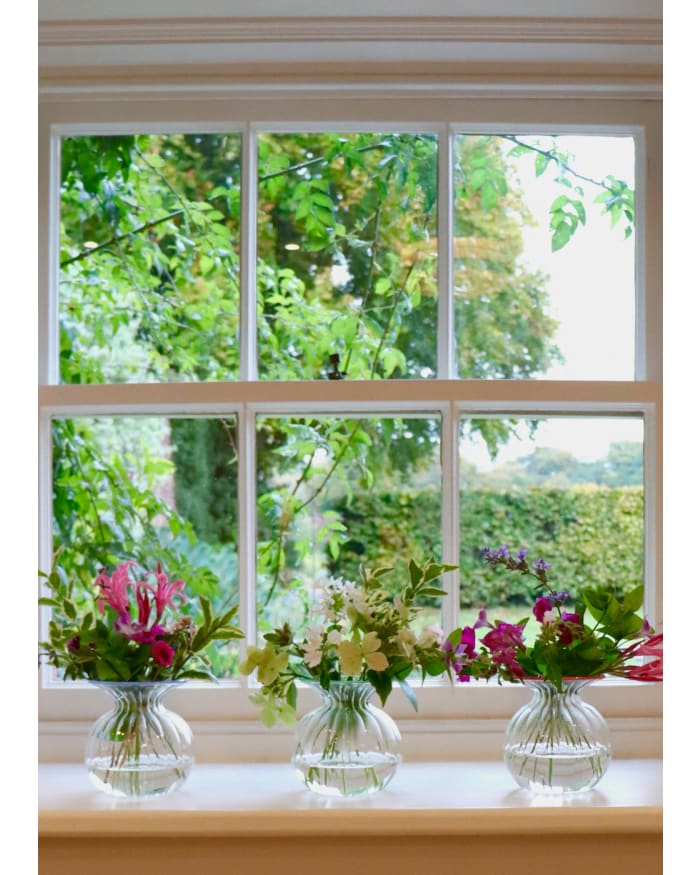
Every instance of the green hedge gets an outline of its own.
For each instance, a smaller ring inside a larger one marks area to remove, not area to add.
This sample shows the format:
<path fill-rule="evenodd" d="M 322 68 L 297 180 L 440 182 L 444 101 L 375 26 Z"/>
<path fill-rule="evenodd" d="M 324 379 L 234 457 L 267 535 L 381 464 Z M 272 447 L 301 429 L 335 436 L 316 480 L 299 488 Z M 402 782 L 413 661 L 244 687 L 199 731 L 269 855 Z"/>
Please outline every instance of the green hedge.
<path fill-rule="evenodd" d="M 532 560 L 541 556 L 553 565 L 549 575 L 554 585 L 575 596 L 581 586 L 592 585 L 610 588 L 620 595 L 637 586 L 643 578 L 643 488 L 578 486 L 565 489 L 538 488 L 503 490 L 472 490 L 461 498 L 460 563 L 462 607 L 530 603 L 536 593 L 533 579 L 486 566 L 481 557 L 480 548 L 507 544 L 513 551 L 526 546 Z M 337 561 L 329 563 L 334 574 L 355 577 L 359 563 L 393 563 L 398 559 L 430 555 L 440 559 L 440 495 L 434 491 L 420 491 L 415 493 L 356 495 L 350 509 L 336 503 L 333 509 L 341 514 L 350 535 Z"/>

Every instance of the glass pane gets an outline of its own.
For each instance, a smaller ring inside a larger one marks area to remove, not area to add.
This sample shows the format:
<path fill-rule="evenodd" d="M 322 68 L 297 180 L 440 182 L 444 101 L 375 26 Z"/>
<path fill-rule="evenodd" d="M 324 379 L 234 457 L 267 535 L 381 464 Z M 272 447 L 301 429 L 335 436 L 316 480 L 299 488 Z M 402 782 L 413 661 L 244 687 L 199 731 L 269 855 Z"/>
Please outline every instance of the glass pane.
<path fill-rule="evenodd" d="M 385 133 L 323 134 L 263 134 L 259 136 L 258 249 L 259 373 L 263 379 L 299 379 L 433 377 L 436 370 L 437 259 L 436 218 L 437 142 L 434 135 Z"/>
<path fill-rule="evenodd" d="M 126 560 L 135 560 L 143 569 L 154 570 L 159 561 L 169 578 L 185 580 L 189 596 L 206 595 L 218 612 L 238 600 L 237 521 L 237 427 L 235 419 L 169 419 L 152 416 L 78 418 L 54 421 L 53 435 L 53 515 L 54 549 L 61 547 L 60 568 L 91 593 L 95 577 L 104 566 L 110 570 Z M 210 655 L 215 672 L 219 677 L 231 676 L 239 661 L 235 642 L 211 648 Z"/>
<path fill-rule="evenodd" d="M 236 134 L 170 134 L 156 135 L 66 137 L 62 142 L 59 314 L 60 326 L 60 378 L 63 383 L 145 382 L 235 379 L 238 374 L 240 137 Z"/>
<path fill-rule="evenodd" d="M 397 565 L 397 570 L 383 578 L 392 591 L 406 581 L 408 559 L 441 558 L 440 509 L 440 418 L 391 417 L 366 419 L 312 418 L 259 418 L 258 425 L 258 552 L 259 618 L 261 631 L 289 622 L 296 629 L 309 619 L 315 596 L 330 576 L 356 581 L 359 566 Z M 435 603 L 435 614 L 423 622 L 439 622 L 440 612 Z"/>
<path fill-rule="evenodd" d="M 634 199 L 634 142 L 631 137 L 575 136 L 542 137 L 461 135 L 456 136 L 454 188 L 455 206 L 454 275 L 458 372 L 462 378 L 634 380 L 635 286 Z"/>
<path fill-rule="evenodd" d="M 542 557 L 553 566 L 548 575 L 554 586 L 575 596 L 582 585 L 608 587 L 619 596 L 643 582 L 644 514 L 643 459 L 643 420 L 639 417 L 552 417 L 534 421 L 518 420 L 513 435 L 491 455 L 486 447 L 494 431 L 504 427 L 503 419 L 463 419 L 460 447 L 461 533 L 462 620 L 472 622 L 482 604 L 496 611 L 497 618 L 514 622 L 529 613 L 535 594 L 531 577 L 509 574 L 501 575 L 484 563 L 479 550 L 506 544 L 511 551 L 526 547 L 532 560 Z"/>

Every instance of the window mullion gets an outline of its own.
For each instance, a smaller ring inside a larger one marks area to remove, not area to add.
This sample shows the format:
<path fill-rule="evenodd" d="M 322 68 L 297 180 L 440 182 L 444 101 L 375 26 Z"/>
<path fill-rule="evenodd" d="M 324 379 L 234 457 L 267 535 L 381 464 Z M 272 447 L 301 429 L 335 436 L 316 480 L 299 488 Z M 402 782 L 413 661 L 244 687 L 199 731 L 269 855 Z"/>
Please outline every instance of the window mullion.
<path fill-rule="evenodd" d="M 238 581 L 239 615 L 239 622 L 245 634 L 242 645 L 255 645 L 257 636 L 256 549 L 256 427 L 255 414 L 246 403 L 241 410 L 238 426 L 239 441 L 238 491 L 239 524 L 239 577 Z M 246 678 L 240 677 L 241 682 L 245 684 Z"/>
<path fill-rule="evenodd" d="M 438 215 L 437 221 L 438 253 L 438 328 L 437 332 L 438 344 L 437 356 L 438 378 L 449 379 L 456 377 L 454 322 L 453 277 L 453 182 L 453 145 L 454 135 L 449 125 L 445 125 L 440 131 L 438 141 Z"/>
<path fill-rule="evenodd" d="M 240 379 L 245 381 L 257 379 L 256 307 L 256 281 L 257 233 L 256 227 L 257 205 L 257 136 L 253 125 L 247 124 L 242 136 L 241 152 L 240 245 L 240 275 L 239 279 L 240 309 L 239 343 L 240 355 Z"/>
<path fill-rule="evenodd" d="M 442 467 L 442 491 L 441 512 L 442 560 L 450 564 L 459 565 L 460 538 L 459 485 L 459 412 L 457 405 L 450 403 L 443 412 L 441 457 Z M 459 568 L 443 576 L 442 584 L 447 594 L 443 599 L 442 612 L 442 623 L 445 630 L 455 629 L 459 623 L 460 593 L 460 579 Z"/>

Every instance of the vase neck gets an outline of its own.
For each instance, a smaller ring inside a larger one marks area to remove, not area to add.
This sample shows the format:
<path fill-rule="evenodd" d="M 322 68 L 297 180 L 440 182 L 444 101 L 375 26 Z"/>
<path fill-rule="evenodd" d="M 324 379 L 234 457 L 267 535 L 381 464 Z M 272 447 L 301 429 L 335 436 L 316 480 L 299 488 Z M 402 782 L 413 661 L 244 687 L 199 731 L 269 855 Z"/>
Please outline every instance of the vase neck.
<path fill-rule="evenodd" d="M 369 682 L 357 680 L 341 680 L 339 681 L 331 681 L 328 690 L 319 687 L 321 693 L 328 702 L 332 704 L 338 704 L 351 707 L 367 707 L 374 691 L 373 687 Z"/>
<path fill-rule="evenodd" d="M 576 694 L 593 680 L 596 679 L 591 677 L 578 677 L 574 678 L 564 678 L 561 682 L 561 690 L 557 689 L 556 685 L 551 681 L 541 678 L 528 678 L 523 680 L 524 685 L 543 696 L 562 695 L 569 695 Z"/>
<path fill-rule="evenodd" d="M 180 683 L 171 681 L 165 681 L 159 682 L 95 682 L 94 685 L 108 693 L 117 704 L 126 705 L 130 707 L 148 707 L 152 708 L 158 706 L 165 695 Z"/>

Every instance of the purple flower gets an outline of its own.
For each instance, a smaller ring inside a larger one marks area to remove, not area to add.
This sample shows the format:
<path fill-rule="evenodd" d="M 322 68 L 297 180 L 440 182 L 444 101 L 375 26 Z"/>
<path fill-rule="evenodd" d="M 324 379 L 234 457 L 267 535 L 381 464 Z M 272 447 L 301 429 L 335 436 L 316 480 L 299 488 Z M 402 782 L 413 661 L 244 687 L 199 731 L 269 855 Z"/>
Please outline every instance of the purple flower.
<path fill-rule="evenodd" d="M 528 553 L 528 549 L 526 548 L 522 548 L 524 549 L 519 550 L 517 554 L 516 555 L 516 559 L 519 561 L 524 561 Z"/>
<path fill-rule="evenodd" d="M 554 604 L 561 604 L 569 600 L 570 597 L 568 593 L 564 591 L 560 591 L 550 595 L 549 597 Z"/>
<path fill-rule="evenodd" d="M 66 641 L 66 649 L 73 653 L 78 652 L 80 648 L 80 636 L 75 636 Z"/>
<path fill-rule="evenodd" d="M 571 623 L 576 625 L 580 625 L 581 623 L 580 617 L 578 613 L 570 612 L 562 612 L 561 617 L 563 622 Z"/>
<path fill-rule="evenodd" d="M 477 629 L 483 627 L 488 627 L 493 628 L 492 624 L 487 620 L 487 615 L 486 608 L 482 607 L 479 612 L 477 621 L 474 624 L 473 629 Z"/>
<path fill-rule="evenodd" d="M 537 573 L 544 573 L 547 569 L 552 568 L 551 563 L 547 563 L 542 557 L 534 562 L 533 567 Z"/>

